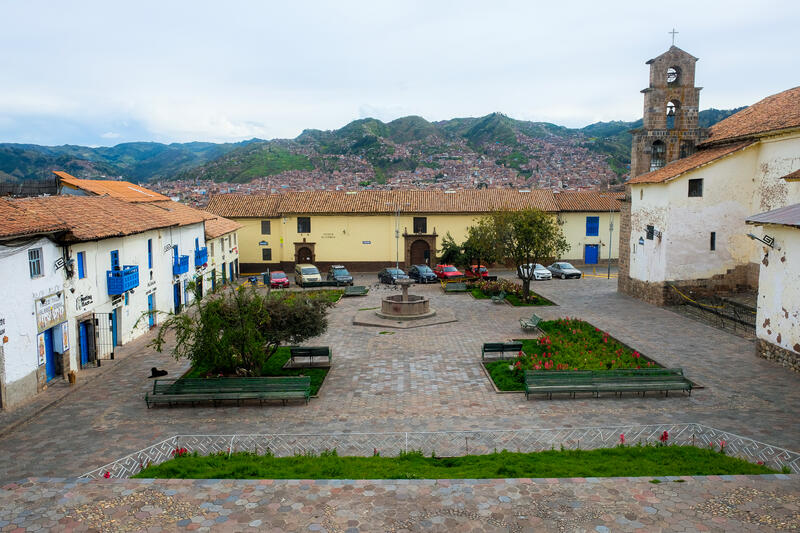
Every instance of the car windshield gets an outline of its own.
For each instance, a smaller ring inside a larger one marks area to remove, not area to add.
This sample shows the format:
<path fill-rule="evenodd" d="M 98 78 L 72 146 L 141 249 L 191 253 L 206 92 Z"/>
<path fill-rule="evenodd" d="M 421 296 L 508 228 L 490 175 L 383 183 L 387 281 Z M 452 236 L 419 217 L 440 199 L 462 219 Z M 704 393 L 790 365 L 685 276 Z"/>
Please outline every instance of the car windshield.
<path fill-rule="evenodd" d="M 403 271 L 399 269 L 387 269 L 387 271 L 389 274 L 396 275 L 402 275 L 403 273 Z"/>
<path fill-rule="evenodd" d="M 546 268 L 542 265 L 537 263 L 537 264 L 534 265 L 535 270 L 536 269 L 544 269 Z"/>
<path fill-rule="evenodd" d="M 277 279 L 284 278 L 286 277 L 284 272 L 280 271 L 275 271 L 277 272 L 272 272 L 270 275 L 271 279 Z"/>
<path fill-rule="evenodd" d="M 451 266 L 447 266 L 443 268 L 444 273 L 445 272 L 456 272 L 457 270 L 455 267 Z"/>
<path fill-rule="evenodd" d="M 336 275 L 345 276 L 349 275 L 349 273 L 346 269 L 342 268 L 334 268 L 333 270 L 333 274 Z"/>
<path fill-rule="evenodd" d="M 422 265 L 420 266 L 416 266 L 415 268 L 421 273 L 427 273 L 431 272 L 431 270 L 428 266 Z"/>
<path fill-rule="evenodd" d="M 319 271 L 314 267 L 309 267 L 307 268 L 303 268 L 301 269 L 301 273 L 305 275 L 312 275 L 319 274 Z"/>
<path fill-rule="evenodd" d="M 573 269 L 573 267 L 571 264 L 567 263 L 559 263 L 559 267 L 563 269 Z"/>

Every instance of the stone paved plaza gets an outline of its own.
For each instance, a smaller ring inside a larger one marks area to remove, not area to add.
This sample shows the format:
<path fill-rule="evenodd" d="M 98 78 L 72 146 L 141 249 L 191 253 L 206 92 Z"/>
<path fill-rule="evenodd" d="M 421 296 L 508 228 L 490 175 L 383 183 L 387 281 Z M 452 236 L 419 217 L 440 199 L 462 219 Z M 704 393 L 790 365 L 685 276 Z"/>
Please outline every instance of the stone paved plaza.
<path fill-rule="evenodd" d="M 308 404 L 147 409 L 143 400 L 151 367 L 167 368 L 175 376 L 188 367 L 146 347 L 147 337 L 125 346 L 119 359 L 80 377 L 79 388 L 52 387 L 20 411 L 0 414 L 0 423 L 5 430 L 0 440 L 0 480 L 9 484 L 0 494 L 0 532 L 19 526 L 50 529 L 103 529 L 95 504 L 117 509 L 117 529 L 182 528 L 360 531 L 399 530 L 419 531 L 630 530 L 652 531 L 743 530 L 770 528 L 798 529 L 799 476 L 718 479 L 711 477 L 653 484 L 646 480 L 582 480 L 545 483 L 516 480 L 477 482 L 220 482 L 105 480 L 85 483 L 51 478 L 71 478 L 175 434 L 318 433 L 542 428 L 697 422 L 796 451 L 800 432 L 796 408 L 800 401 L 800 376 L 754 355 L 753 342 L 616 293 L 615 279 L 589 278 L 537 283 L 535 289 L 559 305 L 534 309 L 546 319 L 570 315 L 585 319 L 665 366 L 682 366 L 689 378 L 704 387 L 688 396 L 633 396 L 525 401 L 523 394 L 495 394 L 479 364 L 481 343 L 524 337 L 517 321 L 533 309 L 494 304 L 463 294 L 443 294 L 437 285 L 412 288 L 431 297 L 431 307 L 452 310 L 458 322 L 401 330 L 352 325 L 357 310 L 376 306 L 391 289 L 373 290 L 368 297 L 342 299 L 331 312 L 329 332 L 307 344 L 331 345 L 334 365 L 319 395 Z M 61 400 L 39 413 L 38 409 L 61 396 Z"/>

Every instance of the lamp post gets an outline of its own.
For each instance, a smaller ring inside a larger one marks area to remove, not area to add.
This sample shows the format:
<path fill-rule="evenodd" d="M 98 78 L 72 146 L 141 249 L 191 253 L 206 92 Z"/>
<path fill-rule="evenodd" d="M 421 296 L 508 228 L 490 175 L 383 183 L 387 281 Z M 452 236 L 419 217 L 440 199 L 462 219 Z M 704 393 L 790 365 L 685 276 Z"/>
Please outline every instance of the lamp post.
<path fill-rule="evenodd" d="M 607 183 L 607 192 L 609 199 L 609 241 L 608 246 L 609 250 L 608 254 L 607 275 L 607 279 L 611 280 L 610 279 L 611 262 L 612 252 L 612 246 L 613 224 L 613 205 L 611 201 L 610 184 L 610 179 Z"/>
<path fill-rule="evenodd" d="M 396 269 L 399 269 L 399 239 L 400 235 L 399 228 L 399 215 L 401 206 L 408 206 L 409 203 L 402 204 L 396 203 L 386 202 L 386 205 L 392 206 L 395 212 L 395 227 L 396 249 Z"/>

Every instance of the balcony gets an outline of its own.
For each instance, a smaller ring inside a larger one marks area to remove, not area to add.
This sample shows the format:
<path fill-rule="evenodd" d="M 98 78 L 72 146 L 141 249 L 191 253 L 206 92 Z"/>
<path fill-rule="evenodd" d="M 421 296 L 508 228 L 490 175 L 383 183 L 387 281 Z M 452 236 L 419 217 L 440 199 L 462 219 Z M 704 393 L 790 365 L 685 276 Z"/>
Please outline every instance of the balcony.
<path fill-rule="evenodd" d="M 107 283 L 109 295 L 119 295 L 123 294 L 127 291 L 139 286 L 139 275 L 138 266 L 134 265 L 126 265 L 120 270 L 113 270 L 107 271 Z"/>
<path fill-rule="evenodd" d="M 208 262 L 208 253 L 207 246 L 199 249 L 195 250 L 194 255 L 194 262 L 195 268 L 199 268 Z"/>
<path fill-rule="evenodd" d="M 178 275 L 188 272 L 189 268 L 189 255 L 183 255 L 174 259 L 173 264 L 173 274 L 177 276 Z"/>

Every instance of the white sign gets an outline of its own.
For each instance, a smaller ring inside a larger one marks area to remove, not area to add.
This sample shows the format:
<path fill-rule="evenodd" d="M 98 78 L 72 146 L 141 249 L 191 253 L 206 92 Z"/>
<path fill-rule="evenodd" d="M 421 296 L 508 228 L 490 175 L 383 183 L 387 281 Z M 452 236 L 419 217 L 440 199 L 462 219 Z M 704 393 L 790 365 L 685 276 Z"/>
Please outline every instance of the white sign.
<path fill-rule="evenodd" d="M 46 296 L 35 301 L 36 307 L 36 314 L 38 331 L 41 332 L 65 320 L 65 311 L 64 300 L 61 293 L 57 293 Z"/>

